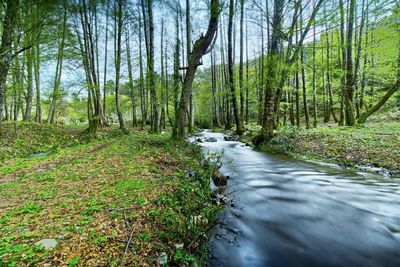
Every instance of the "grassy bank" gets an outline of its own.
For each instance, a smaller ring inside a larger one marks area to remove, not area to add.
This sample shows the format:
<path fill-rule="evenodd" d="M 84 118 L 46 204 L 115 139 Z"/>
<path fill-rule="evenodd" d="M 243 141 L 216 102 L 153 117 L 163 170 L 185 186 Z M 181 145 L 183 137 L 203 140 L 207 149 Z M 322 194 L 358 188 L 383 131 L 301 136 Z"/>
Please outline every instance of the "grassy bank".
<path fill-rule="evenodd" d="M 390 170 L 391 174 L 398 176 L 400 173 L 400 123 L 392 122 L 388 123 L 376 123 L 355 127 L 322 127 L 311 129 L 298 129 L 294 127 L 286 128 L 281 129 L 278 133 L 269 143 L 264 145 L 261 149 L 265 151 L 288 154 L 296 157 L 319 160 L 340 164 L 341 165 L 354 167 L 362 165 L 370 165 L 383 168 Z"/>
<path fill-rule="evenodd" d="M 49 156 L 6 160 L 0 170 L 0 266 L 56 265 L 61 266 L 154 266 L 162 258 L 167 259 L 169 265 L 185 265 L 195 261 L 199 264 L 204 261 L 206 234 L 214 223 L 215 213 L 220 208 L 212 204 L 209 187 L 209 179 L 213 166 L 205 162 L 199 147 L 191 144 L 170 142 L 169 136 L 141 134 L 137 135 L 122 136 L 100 140 L 59 150 Z M 54 250 L 47 251 L 34 243 L 43 239 L 53 239 L 58 242 Z"/>
<path fill-rule="evenodd" d="M 77 144 L 81 141 L 83 137 L 81 134 L 84 128 L 65 126 L 56 126 L 52 125 L 27 122 L 20 122 L 16 123 L 10 122 L 4 122 L 0 128 L 0 162 L 17 157 L 24 157 L 32 153 L 56 151 L 57 149 Z"/>

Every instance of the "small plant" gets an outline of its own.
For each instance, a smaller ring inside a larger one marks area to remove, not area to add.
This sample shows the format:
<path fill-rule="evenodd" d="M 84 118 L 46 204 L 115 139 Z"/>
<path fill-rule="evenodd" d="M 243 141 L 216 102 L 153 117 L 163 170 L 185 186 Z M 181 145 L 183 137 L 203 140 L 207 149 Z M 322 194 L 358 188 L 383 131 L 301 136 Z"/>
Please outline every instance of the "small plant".
<path fill-rule="evenodd" d="M 79 264 L 80 256 L 76 256 L 78 257 L 75 257 L 68 262 L 68 267 L 78 266 L 77 265 Z"/>
<path fill-rule="evenodd" d="M 285 127 L 279 132 L 281 133 L 277 135 L 270 140 L 270 145 L 272 145 L 274 154 L 275 153 L 281 153 L 286 154 L 292 150 L 296 138 L 298 137 L 299 133 L 299 129 L 295 127 Z"/>
<path fill-rule="evenodd" d="M 109 237 L 100 234 L 95 230 L 91 230 L 88 237 L 89 241 L 94 245 L 101 247 L 102 246 L 107 242 L 108 238 Z"/>
<path fill-rule="evenodd" d="M 195 261 L 195 257 L 192 255 L 186 252 L 182 249 L 177 249 L 173 257 L 173 261 L 177 264 L 181 266 L 186 266 L 194 262 Z"/>
<path fill-rule="evenodd" d="M 150 241 L 151 237 L 150 233 L 147 231 L 145 231 L 140 234 L 140 239 L 146 242 Z"/>

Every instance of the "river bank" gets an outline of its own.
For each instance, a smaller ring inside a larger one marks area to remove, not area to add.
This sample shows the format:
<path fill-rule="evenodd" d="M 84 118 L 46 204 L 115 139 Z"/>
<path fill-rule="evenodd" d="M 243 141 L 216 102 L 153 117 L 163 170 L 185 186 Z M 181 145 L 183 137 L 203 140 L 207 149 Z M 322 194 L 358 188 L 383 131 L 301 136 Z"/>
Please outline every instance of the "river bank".
<path fill-rule="evenodd" d="M 151 135 L 144 132 L 133 132 L 129 135 L 109 136 L 108 137 L 67 147 L 62 146 L 48 154 L 32 157 L 12 157 L 10 153 L 0 167 L 0 266 L 58 265 L 63 266 L 127 266 L 188 265 L 196 262 L 200 265 L 205 261 L 207 234 L 215 223 L 215 214 L 221 208 L 213 202 L 209 186 L 210 174 L 214 168 L 204 157 L 199 147 L 193 144 L 172 142 L 169 135 Z M 38 136 L 25 136 L 32 133 L 34 128 L 33 122 L 27 130 L 21 125 L 17 125 L 20 134 L 16 140 L 12 138 L 12 133 L 8 133 L 8 146 L 2 145 L 3 149 L 20 146 L 28 140 L 37 140 L 45 138 Z M 28 149 L 23 154 L 40 151 L 47 152 L 48 146 L 39 142 Z M 76 138 L 56 127 L 60 134 L 51 135 L 56 145 L 62 143 L 57 137 L 70 136 L 66 143 Z M 79 132 L 79 128 L 72 131 Z"/>
<path fill-rule="evenodd" d="M 392 123 L 374 123 L 356 127 L 347 127 L 327 126 L 309 129 L 292 127 L 286 127 L 279 130 L 274 138 L 269 142 L 262 145 L 259 149 L 263 151 L 289 155 L 295 158 L 320 161 L 337 164 L 341 166 L 357 168 L 363 170 L 373 171 L 388 176 L 400 176 L 400 123 L 390 122 Z"/>

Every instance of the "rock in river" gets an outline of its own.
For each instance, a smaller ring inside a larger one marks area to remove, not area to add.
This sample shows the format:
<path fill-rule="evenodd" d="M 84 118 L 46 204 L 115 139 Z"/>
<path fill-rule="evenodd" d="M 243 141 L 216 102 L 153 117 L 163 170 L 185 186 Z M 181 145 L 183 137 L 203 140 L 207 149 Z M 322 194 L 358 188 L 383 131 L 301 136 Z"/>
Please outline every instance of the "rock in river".
<path fill-rule="evenodd" d="M 224 136 L 224 140 L 227 141 L 237 141 L 238 138 L 234 136 Z"/>
<path fill-rule="evenodd" d="M 225 176 L 218 172 L 216 173 L 212 176 L 213 181 L 216 186 L 225 186 L 227 183 L 227 179 L 229 178 Z"/>

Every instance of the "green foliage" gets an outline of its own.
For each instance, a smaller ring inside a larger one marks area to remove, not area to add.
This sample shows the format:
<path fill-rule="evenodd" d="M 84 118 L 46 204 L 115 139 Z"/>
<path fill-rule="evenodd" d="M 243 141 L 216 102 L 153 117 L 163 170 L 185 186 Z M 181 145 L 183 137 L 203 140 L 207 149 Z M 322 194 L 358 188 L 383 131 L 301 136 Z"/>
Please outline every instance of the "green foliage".
<path fill-rule="evenodd" d="M 346 166 L 369 165 L 386 168 L 390 170 L 393 175 L 400 175 L 400 164 L 398 160 L 400 156 L 399 143 L 400 138 L 399 123 L 377 123 L 365 125 L 359 125 L 355 127 L 322 127 L 310 129 L 298 129 L 294 127 L 285 127 L 281 129 L 273 139 L 262 147 L 263 150 L 272 151 L 276 153 L 290 154 L 296 157 L 303 157 L 331 162 Z"/>
<path fill-rule="evenodd" d="M 78 256 L 76 257 L 75 257 L 68 262 L 68 267 L 73 267 L 78 265 L 79 263 L 80 257 Z"/>
<path fill-rule="evenodd" d="M 287 153 L 287 151 L 291 151 L 293 149 L 294 143 L 299 133 L 299 129 L 296 127 L 284 127 L 280 130 L 279 134 L 274 137 L 270 140 L 269 145 L 273 148 L 273 152 L 276 153 Z"/>
<path fill-rule="evenodd" d="M 101 247 L 107 242 L 108 238 L 109 237 L 100 234 L 95 230 L 91 230 L 88 238 L 90 243 L 91 242 L 93 245 Z"/>
<path fill-rule="evenodd" d="M 173 261 L 180 266 L 187 266 L 195 261 L 195 257 L 192 255 L 188 253 L 181 249 L 177 249 L 173 257 Z"/>
<path fill-rule="evenodd" d="M 148 231 L 145 231 L 143 232 L 139 235 L 141 240 L 145 242 L 146 242 L 150 241 L 151 235 Z"/>
<path fill-rule="evenodd" d="M 18 244 L 14 243 L 15 236 L 10 236 L 0 240 L 0 265 L 1 267 L 5 266 L 10 267 L 19 266 L 21 261 L 28 265 L 33 266 L 42 259 L 46 256 L 46 252 L 45 252 L 40 248 L 33 246 L 25 244 Z M 5 263 L 2 258 L 3 255 L 12 255 Z M 20 259 L 20 255 L 23 254 Z"/>
<path fill-rule="evenodd" d="M 179 179 L 179 185 L 174 191 L 160 197 L 160 207 L 151 212 L 155 222 L 160 222 L 160 229 L 157 236 L 162 240 L 171 240 L 175 243 L 184 243 L 184 249 L 177 249 L 174 254 L 173 260 L 175 264 L 182 265 L 192 263 L 196 256 L 200 261 L 204 262 L 205 258 L 205 254 L 201 254 L 201 248 L 207 241 L 207 233 L 211 230 L 210 225 L 214 224 L 216 219 L 215 215 L 219 211 L 221 207 L 216 206 L 212 203 L 210 187 L 210 179 L 212 174 L 220 167 L 221 161 L 221 156 L 214 155 L 211 160 L 207 160 L 203 161 L 202 165 L 192 172 L 193 176 L 189 178 L 185 175 L 181 175 L 176 178 L 172 177 L 169 179 Z"/>

